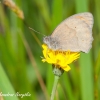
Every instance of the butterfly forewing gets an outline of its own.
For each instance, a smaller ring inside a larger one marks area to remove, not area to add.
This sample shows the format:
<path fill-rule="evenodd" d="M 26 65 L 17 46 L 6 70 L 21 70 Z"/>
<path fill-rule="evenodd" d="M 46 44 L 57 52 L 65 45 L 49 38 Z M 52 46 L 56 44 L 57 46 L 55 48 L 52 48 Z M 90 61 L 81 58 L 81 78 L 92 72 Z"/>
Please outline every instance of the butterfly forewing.
<path fill-rule="evenodd" d="M 51 38 L 56 38 L 59 43 L 58 48 L 59 48 L 64 51 L 70 50 L 71 51 L 75 52 L 82 51 L 87 53 L 90 49 L 92 44 L 93 39 L 92 34 L 93 21 L 93 17 L 91 13 L 85 12 L 87 13 L 82 13 L 76 14 L 66 19 L 59 25 L 58 26 L 54 31 L 51 36 Z"/>

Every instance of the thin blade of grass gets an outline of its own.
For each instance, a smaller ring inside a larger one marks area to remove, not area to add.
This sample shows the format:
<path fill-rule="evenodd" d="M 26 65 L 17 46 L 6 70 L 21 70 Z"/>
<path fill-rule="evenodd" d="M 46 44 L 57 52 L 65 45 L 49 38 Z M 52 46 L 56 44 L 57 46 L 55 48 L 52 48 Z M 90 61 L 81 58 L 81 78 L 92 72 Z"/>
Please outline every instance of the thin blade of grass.
<path fill-rule="evenodd" d="M 81 12 L 85 12 L 88 11 L 88 0 L 75 0 L 75 2 L 76 6 L 75 6 L 77 13 Z"/>
<path fill-rule="evenodd" d="M 95 86 L 94 90 L 95 88 L 94 94 L 95 92 L 95 100 L 100 100 L 100 95 L 99 97 L 100 91 L 98 88 L 99 86 L 98 82 L 99 84 L 100 78 L 99 80 L 100 74 L 100 51 L 99 53 L 96 61 L 95 68 L 95 76 L 94 74 L 95 78 L 94 80 L 95 82 Z"/>
<path fill-rule="evenodd" d="M 17 97 L 15 92 L 6 74 L 1 64 L 0 65 L 0 93 L 7 95 L 8 93 L 8 95 L 11 94 L 13 96 L 6 96 L 2 97 L 5 99 L 3 100 L 19 100 L 18 97 Z"/>
<path fill-rule="evenodd" d="M 48 66 L 47 70 L 48 68 L 47 73 L 46 81 L 47 83 L 47 89 L 49 94 L 51 94 L 52 88 L 53 87 L 54 75 L 52 71 L 52 65 L 48 65 L 47 68 Z"/>
<path fill-rule="evenodd" d="M 49 27 L 50 25 L 50 17 L 49 10 L 47 2 L 47 0 L 41 0 L 37 1 L 39 0 L 34 0 L 34 1 L 36 4 L 40 12 L 40 13 L 43 17 L 47 26 Z"/>
<path fill-rule="evenodd" d="M 69 100 L 75 100 L 73 93 L 73 92 L 70 80 L 68 76 L 68 73 L 65 72 L 63 75 L 63 77 L 61 79 L 61 83 L 63 87 L 64 91 L 65 89 L 66 98 Z"/>
<path fill-rule="evenodd" d="M 94 100 L 94 97 L 93 90 L 94 92 L 93 87 L 93 72 L 92 71 L 93 69 L 91 57 L 91 52 L 88 54 L 83 54 L 82 52 L 81 56 L 79 60 L 80 66 L 80 74 L 81 86 L 81 90 L 82 100 Z M 89 10 L 88 7 L 89 6 L 88 3 L 90 1 L 86 0 L 77 0 L 75 1 L 76 5 L 76 9 L 77 13 L 80 12 L 85 12 Z"/>
<path fill-rule="evenodd" d="M 53 29 L 62 21 L 63 17 L 63 0 L 53 0 L 52 3 L 52 17 L 51 30 L 55 30 Z"/>
<path fill-rule="evenodd" d="M 94 100 L 94 95 L 93 90 L 94 92 L 93 85 L 93 77 L 92 66 L 93 68 L 91 58 L 91 53 L 88 54 L 81 54 L 80 61 L 80 73 L 81 85 L 81 89 L 82 95 L 81 93 L 82 97 L 82 100 Z"/>

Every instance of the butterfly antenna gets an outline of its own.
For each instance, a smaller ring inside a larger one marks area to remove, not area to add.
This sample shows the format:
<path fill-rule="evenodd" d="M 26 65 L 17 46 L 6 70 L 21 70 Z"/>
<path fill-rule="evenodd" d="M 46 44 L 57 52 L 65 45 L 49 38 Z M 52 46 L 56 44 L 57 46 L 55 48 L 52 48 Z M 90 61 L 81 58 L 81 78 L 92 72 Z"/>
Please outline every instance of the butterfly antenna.
<path fill-rule="evenodd" d="M 38 31 L 37 31 L 34 29 L 30 27 L 28 27 L 29 29 L 35 32 L 44 36 L 46 35 L 42 34 Z"/>
<path fill-rule="evenodd" d="M 28 29 L 33 31 L 43 36 L 44 36 L 46 35 L 42 34 L 38 31 L 37 31 L 34 29 L 30 27 L 29 26 L 25 20 L 24 19 L 24 24 L 25 24 L 27 28 L 28 26 Z"/>

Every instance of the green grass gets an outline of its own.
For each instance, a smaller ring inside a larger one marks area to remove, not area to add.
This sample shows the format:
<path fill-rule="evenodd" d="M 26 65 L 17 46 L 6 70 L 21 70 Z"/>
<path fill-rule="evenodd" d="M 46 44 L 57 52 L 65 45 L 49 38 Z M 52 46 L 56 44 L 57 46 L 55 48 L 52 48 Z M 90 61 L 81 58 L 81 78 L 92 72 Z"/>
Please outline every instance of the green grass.
<path fill-rule="evenodd" d="M 94 18 L 93 35 L 94 39 L 93 44 L 91 51 L 87 54 L 83 53 L 81 53 L 81 57 L 79 59 L 76 63 L 71 64 L 71 70 L 67 73 L 66 71 L 60 78 L 57 90 L 57 93 L 55 97 L 55 100 L 100 100 L 100 66 L 100 10 L 99 8 L 100 4 L 100 0 L 25 0 L 27 1 L 21 0 L 15 0 L 15 4 L 23 11 L 25 19 L 23 22 L 23 20 L 19 19 L 17 15 L 9 8 L 3 5 L 3 2 L 0 3 L 0 63 L 1 61 L 0 70 L 0 92 L 4 93 L 9 92 L 14 93 L 19 92 L 23 94 L 28 92 L 32 95 L 31 96 L 27 96 L 23 98 L 23 99 L 19 97 L 19 100 L 48 100 L 47 98 L 50 96 L 53 84 L 54 78 L 54 76 L 52 72 L 52 67 L 50 64 L 44 63 L 41 61 L 41 57 L 39 56 L 43 56 L 41 47 L 43 35 L 50 35 L 59 23 L 69 16 L 70 16 L 76 13 L 89 11 L 93 14 Z M 18 100 L 18 97 L 9 98 L 5 97 L 4 96 L 4 100 Z M 35 32 L 29 29 L 28 27 L 31 27 L 43 34 L 42 35 Z M 24 22 L 24 21 L 27 22 L 27 27 Z"/>

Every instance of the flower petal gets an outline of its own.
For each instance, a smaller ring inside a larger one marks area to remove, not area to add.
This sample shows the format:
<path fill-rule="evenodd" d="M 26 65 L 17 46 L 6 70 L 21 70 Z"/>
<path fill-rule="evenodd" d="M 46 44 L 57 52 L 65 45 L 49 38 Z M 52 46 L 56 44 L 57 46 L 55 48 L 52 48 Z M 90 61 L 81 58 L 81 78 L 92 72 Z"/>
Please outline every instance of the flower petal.
<path fill-rule="evenodd" d="M 62 67 L 63 70 L 67 71 L 71 70 L 70 66 L 67 65 L 66 67 Z"/>
<path fill-rule="evenodd" d="M 56 50 L 58 51 L 56 51 L 49 49 L 47 45 L 45 44 L 42 45 L 44 58 L 42 60 L 43 62 L 47 62 L 51 64 L 58 65 L 63 69 L 63 70 L 68 71 L 72 68 L 69 67 L 70 62 L 71 63 L 80 57 L 80 53 L 78 52 L 63 51 Z"/>

